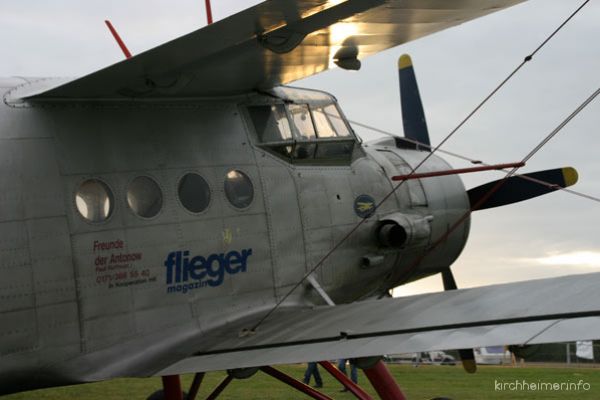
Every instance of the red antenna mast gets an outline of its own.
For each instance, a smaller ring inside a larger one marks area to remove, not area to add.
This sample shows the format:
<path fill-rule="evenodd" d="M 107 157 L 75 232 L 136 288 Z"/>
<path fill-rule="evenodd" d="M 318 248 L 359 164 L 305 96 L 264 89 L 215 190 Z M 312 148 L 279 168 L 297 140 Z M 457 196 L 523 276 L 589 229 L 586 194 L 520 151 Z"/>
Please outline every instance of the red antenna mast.
<path fill-rule="evenodd" d="M 207 22 L 209 25 L 213 23 L 213 19 L 212 15 L 211 4 L 210 0 L 205 0 L 206 12 L 207 18 Z"/>
<path fill-rule="evenodd" d="M 130 52 L 121 38 L 109 20 L 105 20 L 105 23 L 122 51 L 126 58 L 127 59 L 131 58 L 132 56 Z"/>

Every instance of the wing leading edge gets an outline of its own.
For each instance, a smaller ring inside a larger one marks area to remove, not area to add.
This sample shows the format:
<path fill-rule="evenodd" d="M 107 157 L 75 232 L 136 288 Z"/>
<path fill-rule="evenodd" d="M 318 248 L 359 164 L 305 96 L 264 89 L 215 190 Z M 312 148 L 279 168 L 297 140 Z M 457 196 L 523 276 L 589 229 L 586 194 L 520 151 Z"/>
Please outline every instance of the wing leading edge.
<path fill-rule="evenodd" d="M 589 274 L 521 282 L 407 297 L 355 303 L 331 307 L 326 306 L 309 310 L 283 310 L 269 318 L 253 336 L 239 338 L 240 326 L 231 326 L 218 329 L 204 340 L 197 353 L 159 371 L 156 375 L 164 375 L 322 360 L 439 350 L 468 348 L 509 344 L 529 344 L 600 339 L 600 273 Z"/>
<path fill-rule="evenodd" d="M 448 28 L 519 3 L 523 0 L 293 0 L 270 0 L 201 29 L 128 59 L 83 77 L 67 82 L 59 81 L 49 89 L 47 80 L 43 86 L 29 85 L 21 88 L 12 97 L 33 100 L 198 97 L 232 95 L 259 89 L 268 89 L 319 73 L 334 66 L 334 59 L 361 59 L 381 51 Z"/>

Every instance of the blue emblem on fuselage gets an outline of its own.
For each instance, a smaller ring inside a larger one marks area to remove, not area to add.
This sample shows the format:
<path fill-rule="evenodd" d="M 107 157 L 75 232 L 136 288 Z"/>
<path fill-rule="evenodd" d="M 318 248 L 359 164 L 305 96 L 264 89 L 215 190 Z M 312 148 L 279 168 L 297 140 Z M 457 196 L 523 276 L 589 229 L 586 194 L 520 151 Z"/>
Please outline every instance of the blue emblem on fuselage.
<path fill-rule="evenodd" d="M 248 257 L 252 255 L 252 249 L 245 249 L 240 252 L 236 251 L 231 251 L 228 253 L 212 254 L 206 257 L 200 256 L 190 256 L 190 251 L 175 251 L 168 254 L 164 263 L 166 270 L 167 293 L 175 293 L 177 292 L 186 293 L 190 290 L 208 286 L 213 287 L 220 286 L 224 281 L 225 275 L 234 275 L 238 273 L 246 271 Z"/>
<path fill-rule="evenodd" d="M 375 200 L 371 196 L 366 194 L 362 194 L 357 197 L 354 202 L 354 210 L 357 216 L 363 218 L 367 218 L 373 215 L 375 211 L 376 207 Z"/>

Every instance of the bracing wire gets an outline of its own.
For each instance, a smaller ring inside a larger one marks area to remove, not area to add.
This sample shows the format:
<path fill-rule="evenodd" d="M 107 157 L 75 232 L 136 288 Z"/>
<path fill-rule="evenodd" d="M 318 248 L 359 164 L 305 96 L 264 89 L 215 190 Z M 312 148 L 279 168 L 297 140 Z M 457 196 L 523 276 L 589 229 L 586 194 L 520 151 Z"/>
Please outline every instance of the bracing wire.
<path fill-rule="evenodd" d="M 405 270 L 399 280 L 400 281 L 408 279 L 424 259 L 441 244 L 445 242 L 451 234 L 468 220 L 472 210 L 476 210 L 480 207 L 496 192 L 505 184 L 507 180 L 516 174 L 520 167 L 514 167 L 505 174 L 504 178 L 499 181 L 481 198 L 473 205 L 470 210 L 465 213 L 439 238 L 421 255 L 416 260 L 410 267 Z M 529 160 L 537 153 L 569 123 L 576 116 L 600 94 L 600 88 L 598 88 L 566 118 L 552 131 L 533 148 L 520 162 L 524 164 Z"/>
<path fill-rule="evenodd" d="M 591 0 L 587 0 L 578 8 L 553 31 L 532 53 L 525 57 L 523 61 L 480 102 L 453 130 L 418 163 L 407 175 L 410 177 L 423 165 L 447 142 L 503 87 L 509 82 L 526 63 L 532 60 L 533 56 L 537 53 Z M 306 279 L 320 268 L 329 257 L 356 231 L 369 219 L 365 218 L 359 222 L 330 249 L 309 271 L 304 274 L 302 278 L 279 299 L 275 304 L 249 331 L 253 332 L 274 312 L 281 306 L 297 288 L 301 286 Z M 404 180 L 398 184 L 375 205 L 374 212 L 399 189 L 406 181 Z"/>
<path fill-rule="evenodd" d="M 516 177 L 532 182 L 573 195 L 600 203 L 600 198 L 589 194 L 567 188 L 535 178 L 525 175 L 516 175 Z M 476 159 L 447 150 L 442 149 L 438 149 L 438 152 L 475 164 L 488 166 L 492 164 Z M 348 120 L 352 125 L 359 126 L 366 129 L 392 137 L 399 137 L 392 132 L 371 126 L 367 124 L 352 120 Z M 402 140 L 415 144 L 422 148 L 432 148 L 432 146 L 420 142 L 413 139 L 405 138 L 403 136 Z M 501 173 L 507 170 L 493 170 Z"/>

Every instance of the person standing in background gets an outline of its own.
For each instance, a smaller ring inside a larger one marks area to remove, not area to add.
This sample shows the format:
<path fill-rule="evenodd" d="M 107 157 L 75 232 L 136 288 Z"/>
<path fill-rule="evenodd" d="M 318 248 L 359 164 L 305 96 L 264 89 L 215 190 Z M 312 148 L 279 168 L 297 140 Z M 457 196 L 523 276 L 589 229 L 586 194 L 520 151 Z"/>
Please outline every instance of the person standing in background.
<path fill-rule="evenodd" d="M 353 383 L 358 384 L 358 375 L 357 368 L 353 360 L 351 358 L 350 363 L 351 370 L 350 375 L 350 377 Z M 347 360 L 345 359 L 340 359 L 338 362 L 338 369 L 347 376 L 346 365 Z M 345 386 L 341 391 L 343 392 L 348 391 L 348 390 Z"/>
<path fill-rule="evenodd" d="M 322 379 L 319 372 L 317 363 L 315 362 L 309 362 L 306 369 L 303 382 L 307 385 L 309 385 L 311 376 L 314 376 L 315 383 L 314 387 L 317 388 L 322 388 L 323 386 Z"/>

